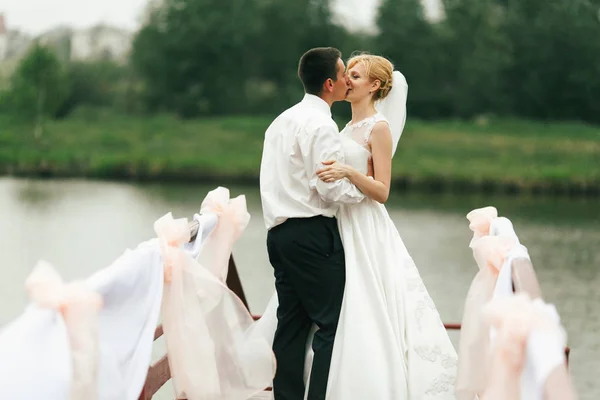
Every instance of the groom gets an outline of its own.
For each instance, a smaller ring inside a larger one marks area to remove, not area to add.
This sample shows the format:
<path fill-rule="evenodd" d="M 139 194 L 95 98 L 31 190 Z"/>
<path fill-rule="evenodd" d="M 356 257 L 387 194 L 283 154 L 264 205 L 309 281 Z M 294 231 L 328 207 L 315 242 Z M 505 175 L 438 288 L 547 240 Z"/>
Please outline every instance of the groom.
<path fill-rule="evenodd" d="M 267 244 L 269 258 L 274 270 L 276 288 L 279 304 L 277 311 L 278 323 L 273 342 L 273 350 L 277 359 L 277 370 L 273 385 L 275 400 L 303 400 L 305 389 L 303 377 L 307 338 L 313 322 L 319 328 L 313 339 L 314 356 L 309 385 L 308 400 L 325 399 L 331 358 L 345 285 L 345 263 L 344 252 L 335 216 L 339 203 L 359 203 L 365 196 L 347 180 L 325 183 L 317 178 L 316 172 L 326 160 L 344 161 L 342 147 L 337 126 L 331 117 L 331 104 L 345 99 L 347 88 L 345 68 L 340 51 L 334 48 L 316 48 L 308 51 L 300 58 L 298 74 L 306 93 L 302 101 L 284 112 L 275 119 L 266 131 L 260 175 L 260 185 L 263 213 L 268 231 Z"/>

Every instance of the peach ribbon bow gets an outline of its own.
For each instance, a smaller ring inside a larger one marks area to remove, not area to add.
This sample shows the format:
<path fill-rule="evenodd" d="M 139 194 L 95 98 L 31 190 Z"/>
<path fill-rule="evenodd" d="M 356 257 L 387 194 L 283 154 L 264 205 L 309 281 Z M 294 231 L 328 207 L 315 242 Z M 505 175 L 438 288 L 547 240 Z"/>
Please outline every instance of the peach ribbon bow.
<path fill-rule="evenodd" d="M 60 313 L 64 320 L 69 340 L 71 352 L 73 376 L 71 387 L 71 399 L 75 400 L 84 399 L 95 399 L 97 395 L 97 382 L 99 351 L 98 324 L 98 313 L 102 306 L 102 299 L 100 295 L 92 291 L 81 282 L 76 282 L 65 284 L 59 275 L 50 264 L 40 260 L 25 282 L 26 289 L 31 300 L 40 307 L 54 310 Z"/>
<path fill-rule="evenodd" d="M 161 254 L 163 258 L 164 268 L 164 280 L 168 283 L 172 282 L 173 278 L 173 267 L 180 266 L 186 263 L 184 259 L 185 255 L 182 245 L 190 240 L 190 233 L 187 218 L 178 219 L 174 219 L 170 212 L 154 222 L 154 228 L 159 240 Z"/>

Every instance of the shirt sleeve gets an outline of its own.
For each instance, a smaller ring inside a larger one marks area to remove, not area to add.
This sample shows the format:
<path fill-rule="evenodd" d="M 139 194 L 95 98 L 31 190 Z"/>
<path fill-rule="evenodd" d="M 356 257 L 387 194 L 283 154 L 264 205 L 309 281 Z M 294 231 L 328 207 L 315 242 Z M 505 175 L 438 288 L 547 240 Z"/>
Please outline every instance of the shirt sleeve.
<path fill-rule="evenodd" d="M 364 194 L 346 178 L 334 182 L 328 183 L 324 182 L 317 177 L 316 171 L 324 167 L 322 161 L 333 160 L 343 163 L 345 163 L 340 134 L 334 126 L 328 125 L 319 126 L 313 133 L 302 150 L 310 188 L 317 191 L 320 197 L 325 201 L 351 204 L 360 202 L 365 198 Z"/>

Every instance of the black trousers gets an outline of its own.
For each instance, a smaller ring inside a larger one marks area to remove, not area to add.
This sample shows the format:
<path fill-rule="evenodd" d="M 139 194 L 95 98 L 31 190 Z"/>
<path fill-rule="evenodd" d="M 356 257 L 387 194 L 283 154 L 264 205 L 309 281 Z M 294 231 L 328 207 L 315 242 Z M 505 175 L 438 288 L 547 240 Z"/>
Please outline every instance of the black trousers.
<path fill-rule="evenodd" d="M 267 246 L 270 261 L 274 269 L 279 305 L 277 312 L 278 323 L 273 342 L 273 350 L 277 359 L 277 370 L 274 380 L 273 387 L 275 400 L 303 400 L 305 388 L 303 378 L 306 344 L 309 331 L 314 322 L 319 328 L 312 343 L 314 355 L 309 387 L 308 400 L 320 400 L 325 398 L 333 346 L 344 293 L 345 279 L 345 261 L 343 248 L 336 219 L 319 216 L 308 218 L 292 218 L 268 231 Z"/>

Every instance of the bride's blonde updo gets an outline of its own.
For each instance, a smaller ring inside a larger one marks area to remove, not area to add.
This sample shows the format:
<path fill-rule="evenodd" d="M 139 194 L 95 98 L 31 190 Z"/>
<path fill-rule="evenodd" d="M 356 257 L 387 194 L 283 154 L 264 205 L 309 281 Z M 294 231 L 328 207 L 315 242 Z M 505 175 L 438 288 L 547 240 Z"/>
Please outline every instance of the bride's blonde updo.
<path fill-rule="evenodd" d="M 383 99 L 387 96 L 392 88 L 392 79 L 394 67 L 392 63 L 384 57 L 368 54 L 358 54 L 360 55 L 353 56 L 348 60 L 347 65 L 348 70 L 359 63 L 363 64 L 366 70 L 367 75 L 371 81 L 379 80 L 381 83 L 380 88 L 373 95 L 373 100 L 375 101 Z"/>

